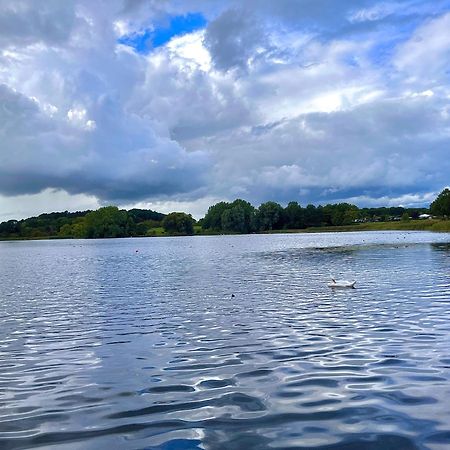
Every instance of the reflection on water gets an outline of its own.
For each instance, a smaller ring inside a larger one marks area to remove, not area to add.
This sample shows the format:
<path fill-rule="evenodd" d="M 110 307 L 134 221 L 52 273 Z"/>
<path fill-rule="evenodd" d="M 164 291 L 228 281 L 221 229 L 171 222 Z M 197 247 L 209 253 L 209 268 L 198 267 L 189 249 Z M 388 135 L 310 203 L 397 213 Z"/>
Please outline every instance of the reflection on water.
<path fill-rule="evenodd" d="M 111 449 L 229 449 L 300 448 L 331 449 L 450 449 L 450 235 L 444 234 L 387 232 L 330 234 L 131 239 L 91 241 L 0 242 L 0 448 Z M 357 280 L 357 289 L 335 291 L 326 286 L 330 276 Z"/>

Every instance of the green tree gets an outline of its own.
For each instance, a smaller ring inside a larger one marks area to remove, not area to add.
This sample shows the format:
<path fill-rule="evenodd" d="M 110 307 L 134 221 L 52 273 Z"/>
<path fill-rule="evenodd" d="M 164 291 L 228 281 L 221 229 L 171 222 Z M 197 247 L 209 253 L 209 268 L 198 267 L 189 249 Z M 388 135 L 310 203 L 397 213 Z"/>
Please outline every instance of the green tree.
<path fill-rule="evenodd" d="M 357 218 L 358 214 L 358 208 L 354 205 L 346 203 L 341 203 L 334 205 L 332 205 L 333 209 L 332 220 L 332 225 L 336 226 L 352 224 L 353 220 Z"/>
<path fill-rule="evenodd" d="M 258 228 L 263 231 L 266 230 L 279 229 L 282 227 L 283 209 L 277 202 L 270 201 L 260 205 L 258 209 L 256 214 L 257 218 Z"/>
<path fill-rule="evenodd" d="M 90 238 L 101 238 L 122 237 L 129 236 L 129 230 L 133 224 L 132 219 L 129 218 L 127 212 L 124 210 L 120 210 L 114 206 L 108 206 L 89 213 L 85 217 L 85 237 Z"/>
<path fill-rule="evenodd" d="M 305 208 L 305 224 L 307 227 L 316 226 L 321 226 L 323 217 L 323 208 L 321 207 L 316 208 L 314 205 L 310 204 Z"/>
<path fill-rule="evenodd" d="M 247 201 L 240 199 L 235 199 L 232 203 L 224 202 L 220 202 L 210 207 L 204 218 L 200 221 L 203 229 L 210 229 L 216 231 L 221 231 L 241 233 L 248 233 L 252 231 L 253 222 L 253 218 L 255 214 L 255 208 Z"/>
<path fill-rule="evenodd" d="M 229 208 L 222 213 L 221 223 L 223 231 L 231 231 L 241 233 L 248 233 L 252 231 L 253 221 L 253 217 L 255 214 L 255 208 L 247 201 L 240 199 L 235 199 L 229 206 Z"/>
<path fill-rule="evenodd" d="M 430 210 L 432 214 L 440 217 L 450 217 L 450 189 L 445 188 L 431 204 L 430 206 Z"/>
<path fill-rule="evenodd" d="M 284 224 L 287 229 L 298 229 L 305 228 L 305 224 L 304 209 L 300 206 L 298 202 L 292 201 L 287 206 L 284 210 Z"/>
<path fill-rule="evenodd" d="M 359 212 L 357 207 L 353 205 L 354 207 L 346 209 L 344 215 L 343 220 L 343 224 L 346 225 L 354 223 L 359 216 Z"/>
<path fill-rule="evenodd" d="M 102 208 L 97 211 L 58 212 L 46 213 L 18 221 L 16 220 L 0 223 L 0 237 L 6 238 L 11 237 L 41 237 L 56 236 L 65 238 L 108 237 L 118 237 L 134 235 L 146 235 L 149 228 L 161 226 L 161 221 L 164 215 L 150 210 L 131 209 L 130 214 L 125 211 L 120 211 L 115 206 L 106 208 Z"/>
<path fill-rule="evenodd" d="M 222 215 L 224 211 L 230 207 L 230 204 L 226 202 L 220 202 L 216 204 L 211 206 L 210 206 L 202 222 L 202 229 L 210 229 L 216 231 L 221 231 L 222 227 Z"/>
<path fill-rule="evenodd" d="M 234 206 L 234 207 L 227 209 L 222 213 L 221 220 L 221 229 L 226 232 L 246 233 L 245 218 L 245 212 L 243 208 L 239 206 Z"/>
<path fill-rule="evenodd" d="M 179 212 L 172 212 L 163 218 L 162 225 L 167 233 L 174 234 L 183 234 L 190 235 L 194 233 L 194 228 L 193 228 L 195 221 L 190 214 Z"/>
<path fill-rule="evenodd" d="M 86 224 L 85 217 L 76 218 L 72 226 L 72 233 L 73 237 L 78 238 L 85 238 L 87 235 L 86 228 Z"/>
<path fill-rule="evenodd" d="M 74 237 L 73 226 L 69 224 L 64 224 L 60 229 L 58 233 L 59 236 L 64 237 Z"/>
<path fill-rule="evenodd" d="M 323 221 L 325 225 L 333 225 L 334 207 L 336 205 L 328 204 L 324 206 L 323 205 L 322 214 L 322 221 Z M 309 216 L 311 216 L 312 211 L 311 207 L 309 211 Z M 310 217 L 308 217 L 308 222 L 310 219 Z"/>
<path fill-rule="evenodd" d="M 11 220 L 4 222 L 0 223 L 0 235 L 5 237 L 10 236 L 18 235 L 20 232 L 20 225 L 18 221 L 16 220 Z"/>
<path fill-rule="evenodd" d="M 354 205 L 346 203 L 340 203 L 336 204 L 328 204 L 322 208 L 322 219 L 325 224 L 328 225 L 338 226 L 351 224 L 358 216 L 358 207 Z"/>
<path fill-rule="evenodd" d="M 139 223 L 149 221 L 153 221 L 158 222 L 159 225 L 164 218 L 164 214 L 160 213 L 151 210 L 137 209 L 135 208 L 128 211 L 128 214 L 133 220 L 136 224 Z"/>

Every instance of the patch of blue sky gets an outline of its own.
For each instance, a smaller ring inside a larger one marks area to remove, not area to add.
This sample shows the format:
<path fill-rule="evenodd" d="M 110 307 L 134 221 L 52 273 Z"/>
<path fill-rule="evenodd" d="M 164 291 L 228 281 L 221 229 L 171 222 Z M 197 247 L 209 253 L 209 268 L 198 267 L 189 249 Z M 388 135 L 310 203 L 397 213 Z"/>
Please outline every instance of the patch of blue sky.
<path fill-rule="evenodd" d="M 155 27 L 155 29 L 147 29 L 140 32 L 122 36 L 118 39 L 119 43 L 132 47 L 139 53 L 147 53 L 153 49 L 164 45 L 174 37 L 184 35 L 196 31 L 205 27 L 207 22 L 204 16 L 200 13 L 187 13 L 189 14 L 171 17 L 167 26 L 163 26 Z"/>
<path fill-rule="evenodd" d="M 366 54 L 366 56 L 371 63 L 376 66 L 388 66 L 391 64 L 397 48 L 397 47 L 406 40 L 400 37 L 394 37 L 396 38 L 386 39 L 382 41 L 379 41 L 373 44 Z"/>
<path fill-rule="evenodd" d="M 395 29 L 389 25 L 385 26 L 378 36 L 379 38 L 369 51 L 367 55 L 373 64 L 382 65 L 389 64 L 396 51 L 397 47 L 411 38 L 416 29 L 420 24 L 420 19 L 412 17 L 408 20 L 404 18 L 397 20 Z"/>

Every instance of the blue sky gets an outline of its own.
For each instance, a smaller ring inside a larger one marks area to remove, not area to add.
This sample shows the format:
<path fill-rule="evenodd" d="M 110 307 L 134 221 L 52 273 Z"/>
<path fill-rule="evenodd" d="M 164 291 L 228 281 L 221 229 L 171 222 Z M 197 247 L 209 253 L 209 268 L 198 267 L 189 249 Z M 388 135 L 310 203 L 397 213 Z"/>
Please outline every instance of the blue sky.
<path fill-rule="evenodd" d="M 79 0 L 39 3 L 23 0 L 19 9 L 0 1 L 0 220 L 25 217 L 45 211 L 91 209 L 107 204 L 155 209 L 164 212 L 184 210 L 200 218 L 213 202 L 242 198 L 256 204 L 270 199 L 284 204 L 294 199 L 302 204 L 346 201 L 362 206 L 396 205 L 427 206 L 450 181 L 450 79 L 450 0 L 314 0 L 178 1 L 158 2 L 111 0 L 106 4 Z"/>
<path fill-rule="evenodd" d="M 169 42 L 172 38 L 196 31 L 205 27 L 207 22 L 204 16 L 200 13 L 189 13 L 184 15 L 177 15 L 166 18 L 165 23 L 159 23 L 154 26 L 156 28 L 140 30 L 131 34 L 119 37 L 118 42 L 122 44 L 127 45 L 133 48 L 139 53 L 147 53 L 151 50 L 162 46 Z"/>

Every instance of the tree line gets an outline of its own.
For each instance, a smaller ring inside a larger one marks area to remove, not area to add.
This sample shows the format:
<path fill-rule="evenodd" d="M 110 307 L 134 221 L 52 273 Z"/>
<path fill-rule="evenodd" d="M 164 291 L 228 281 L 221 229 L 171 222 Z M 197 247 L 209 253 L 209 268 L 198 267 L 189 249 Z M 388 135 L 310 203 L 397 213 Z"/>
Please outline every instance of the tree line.
<path fill-rule="evenodd" d="M 160 227 L 165 215 L 154 211 L 141 209 L 121 210 L 114 206 L 107 206 L 94 211 L 65 212 L 45 213 L 38 216 L 20 220 L 10 220 L 0 224 L 0 238 L 29 238 L 50 237 L 73 238 L 94 238 L 117 237 L 144 236 L 152 229 Z"/>
<path fill-rule="evenodd" d="M 244 200 L 238 199 L 233 202 L 220 202 L 210 207 L 204 218 L 200 220 L 201 227 L 206 230 L 229 233 L 242 233 L 261 232 L 275 230 L 303 229 L 311 227 L 348 225 L 359 222 L 370 221 L 380 221 L 399 220 L 406 217 L 418 218 L 420 214 L 428 212 L 427 208 L 384 207 L 376 208 L 359 208 L 355 205 L 347 203 L 330 204 L 317 206 L 310 204 L 305 207 L 294 201 L 283 207 L 278 203 L 271 201 L 263 203 L 257 208 Z"/>
<path fill-rule="evenodd" d="M 374 221 L 406 220 L 418 218 L 420 214 L 429 213 L 442 218 L 450 218 L 450 190 L 445 188 L 431 204 L 429 209 L 425 208 L 384 207 L 372 208 L 359 208 L 355 205 L 347 203 L 330 204 L 317 206 L 310 204 L 305 207 L 294 201 L 284 207 L 273 201 L 264 202 L 257 208 L 245 200 L 237 199 L 232 202 L 220 202 L 210 207 L 205 216 L 197 222 L 191 215 L 181 212 L 174 212 L 166 215 L 152 210 L 138 209 L 122 210 L 114 206 L 102 207 L 95 211 L 45 213 L 38 216 L 20 220 L 11 220 L 0 223 L 0 239 L 49 237 L 72 238 L 94 238 L 148 236 L 161 234 L 184 235 L 199 233 L 249 233 L 276 230 L 304 229 L 312 227 L 348 225 L 359 222 Z"/>
<path fill-rule="evenodd" d="M 210 207 L 204 218 L 199 221 L 199 225 L 205 230 L 228 233 L 242 233 L 261 232 L 275 230 L 303 229 L 312 227 L 349 225 L 355 223 L 374 221 L 386 222 L 386 221 L 418 219 L 421 214 L 431 214 L 441 218 L 450 218 L 450 190 L 446 187 L 431 204 L 429 208 L 378 207 L 374 208 L 360 208 L 355 205 L 347 203 L 328 204 L 316 206 L 312 204 L 302 207 L 298 202 L 292 201 L 284 208 L 277 202 L 270 201 L 263 203 L 257 208 L 245 200 L 239 199 L 232 202 L 220 202 Z"/>

